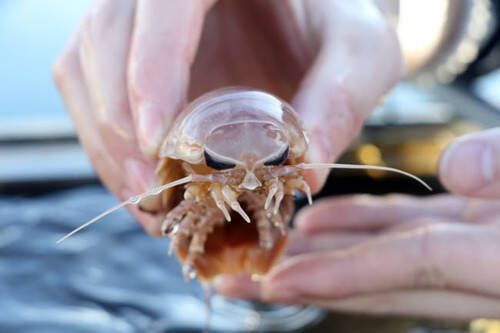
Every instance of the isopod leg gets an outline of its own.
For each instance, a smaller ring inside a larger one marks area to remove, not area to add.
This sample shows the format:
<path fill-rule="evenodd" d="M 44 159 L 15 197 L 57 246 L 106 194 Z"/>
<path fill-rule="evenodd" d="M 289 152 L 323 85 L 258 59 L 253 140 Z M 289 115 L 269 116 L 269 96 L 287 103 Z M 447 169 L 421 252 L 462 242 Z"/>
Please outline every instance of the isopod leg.
<path fill-rule="evenodd" d="M 300 176 L 291 179 L 286 182 L 286 186 L 290 191 L 292 195 L 294 193 L 292 192 L 296 189 L 303 193 L 307 198 L 309 204 L 311 205 L 312 203 L 312 199 L 311 190 L 309 186 L 305 180 Z"/>
<path fill-rule="evenodd" d="M 274 215 L 277 215 L 279 212 L 280 206 L 285 194 L 284 191 L 284 187 L 282 182 L 280 181 L 278 181 L 278 189 L 275 196 L 275 202 L 273 212 Z"/>
<path fill-rule="evenodd" d="M 196 203 L 190 200 L 183 200 L 174 208 L 168 213 L 162 223 L 161 230 L 163 235 L 167 235 L 172 232 L 174 232 L 177 227 L 182 220 L 188 212 L 192 210 Z"/>
<path fill-rule="evenodd" d="M 241 216 L 246 222 L 250 223 L 250 218 L 242 208 L 238 201 L 238 197 L 237 193 L 232 190 L 229 186 L 223 185 L 222 184 L 222 189 L 220 186 L 219 188 L 224 199 L 227 204 L 236 212 L 241 215 Z"/>
<path fill-rule="evenodd" d="M 272 248 L 274 243 L 273 236 L 273 227 L 272 223 L 268 218 L 266 213 L 264 210 L 260 210 L 254 213 L 254 217 L 257 224 L 257 228 L 259 235 L 259 241 L 260 247 L 268 249 Z"/>
<path fill-rule="evenodd" d="M 282 215 L 283 214 L 279 213 L 278 214 L 271 216 L 271 220 L 276 228 L 279 229 L 282 235 L 285 235 L 287 231 L 287 227 L 286 220 L 284 220 Z"/>
<path fill-rule="evenodd" d="M 229 222 L 231 219 L 230 215 L 226 207 L 226 204 L 221 190 L 219 185 L 215 185 L 211 187 L 211 189 L 210 193 L 216 205 L 224 215 L 226 220 Z"/>
<path fill-rule="evenodd" d="M 275 227 L 280 230 L 281 234 L 284 235 L 288 232 L 288 222 L 293 214 L 294 208 L 293 199 L 293 195 L 285 195 L 280 206 L 280 211 L 276 214 L 272 215 L 271 219 Z"/>
<path fill-rule="evenodd" d="M 262 205 L 266 198 L 264 194 L 260 195 L 256 193 L 252 195 L 244 195 L 242 198 L 246 205 L 247 209 L 253 212 L 252 218 L 256 224 L 257 229 L 259 236 L 259 243 L 260 247 L 268 249 L 272 248 L 274 244 L 274 234 L 272 217 L 272 213 L 263 209 Z"/>
<path fill-rule="evenodd" d="M 294 212 L 295 206 L 293 200 L 293 196 L 291 195 L 287 195 L 284 199 L 282 204 L 280 208 L 280 215 L 286 226 L 286 224 L 291 218 Z"/>
<path fill-rule="evenodd" d="M 182 269 L 185 279 L 189 279 L 193 278 L 192 273 L 193 271 L 194 261 L 196 257 L 204 252 L 204 246 L 208 235 L 213 229 L 213 223 L 205 218 L 201 220 L 193 233 L 189 247 L 187 258 L 185 260 Z"/>
<path fill-rule="evenodd" d="M 169 249 L 169 256 L 173 251 L 174 249 L 178 248 L 179 244 L 184 243 L 182 242 L 188 241 L 195 229 L 195 225 L 197 221 L 197 217 L 189 211 L 177 226 L 178 226 L 172 236 Z"/>
<path fill-rule="evenodd" d="M 269 210 L 272 201 L 274 200 L 274 206 L 271 212 L 269 212 L 269 215 L 277 215 L 279 211 L 281 203 L 284 197 L 285 193 L 285 188 L 282 181 L 278 178 L 275 178 L 268 181 L 268 191 L 266 199 L 264 205 L 264 210 Z"/>
<path fill-rule="evenodd" d="M 215 211 L 208 211 L 204 216 L 199 216 L 199 220 L 195 227 L 195 229 L 192 233 L 192 237 L 189 246 L 188 254 L 186 259 L 183 265 L 183 273 L 185 278 L 188 279 L 194 278 L 192 272 L 193 272 L 194 262 L 198 256 L 204 253 L 205 248 L 205 244 L 209 234 L 213 232 L 215 226 L 225 223 L 223 216 L 219 212 L 214 210 Z"/>
<path fill-rule="evenodd" d="M 276 178 L 269 181 L 269 188 L 266 200 L 264 205 L 264 209 L 267 210 L 268 210 L 270 206 L 272 201 L 278 190 L 278 186 L 279 180 Z"/>

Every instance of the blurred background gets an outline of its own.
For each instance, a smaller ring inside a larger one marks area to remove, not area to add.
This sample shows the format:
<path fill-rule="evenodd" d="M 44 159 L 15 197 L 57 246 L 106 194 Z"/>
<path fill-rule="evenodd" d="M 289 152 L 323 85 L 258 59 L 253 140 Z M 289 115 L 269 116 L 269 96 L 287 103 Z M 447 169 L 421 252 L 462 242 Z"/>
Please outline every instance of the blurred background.
<path fill-rule="evenodd" d="M 56 247 L 56 238 L 117 202 L 100 184 L 78 143 L 72 125 L 52 81 L 51 72 L 53 63 L 90 4 L 91 0 L 0 0 L 0 327 L 2 332 L 196 332 L 204 327 L 205 309 L 202 290 L 196 282 L 184 282 L 175 259 L 167 256 L 168 243 L 167 239 L 150 239 L 125 211 L 116 213 L 92 229 Z M 455 138 L 466 133 L 500 125 L 500 0 L 401 0 L 398 30 L 409 68 L 406 79 L 399 84 L 371 116 L 363 133 L 342 158 L 343 162 L 384 165 L 403 169 L 426 179 L 438 192 L 442 190 L 436 179 L 436 166 L 441 150 Z M 478 319 L 471 322 L 444 322 L 410 318 L 377 318 L 329 313 L 314 308 L 278 307 L 239 301 L 228 301 L 214 295 L 212 324 L 213 332 L 470 332 L 500 332 L 500 322 Z M 377 193 L 400 192 L 425 195 L 419 186 L 379 172 L 359 173 L 336 171 L 320 196 L 350 193 Z"/>

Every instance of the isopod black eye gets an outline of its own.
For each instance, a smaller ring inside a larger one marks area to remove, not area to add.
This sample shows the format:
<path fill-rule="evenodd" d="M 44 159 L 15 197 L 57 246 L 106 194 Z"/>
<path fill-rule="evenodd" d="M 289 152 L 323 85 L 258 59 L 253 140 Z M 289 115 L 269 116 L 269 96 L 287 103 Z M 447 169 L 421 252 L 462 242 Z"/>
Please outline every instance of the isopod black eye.
<path fill-rule="evenodd" d="M 209 154 L 205 151 L 204 152 L 205 162 L 207 166 L 213 169 L 218 170 L 222 170 L 234 168 L 236 165 L 233 163 L 218 160 Z"/>
<path fill-rule="evenodd" d="M 288 157 L 289 149 L 289 147 L 287 147 L 284 152 L 277 157 L 267 161 L 263 164 L 266 166 L 276 166 L 280 165 L 286 161 Z"/>

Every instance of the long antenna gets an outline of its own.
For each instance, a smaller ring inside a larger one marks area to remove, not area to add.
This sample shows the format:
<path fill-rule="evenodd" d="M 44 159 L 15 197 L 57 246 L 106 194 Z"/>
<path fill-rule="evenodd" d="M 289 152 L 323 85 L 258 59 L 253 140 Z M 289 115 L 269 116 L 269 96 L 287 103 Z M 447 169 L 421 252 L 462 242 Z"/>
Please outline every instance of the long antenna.
<path fill-rule="evenodd" d="M 161 186 L 155 187 L 141 194 L 136 195 L 131 197 L 127 200 L 103 212 L 70 232 L 62 237 L 57 241 L 58 244 L 70 237 L 81 230 L 96 222 L 101 219 L 105 216 L 121 208 L 130 204 L 138 204 L 142 199 L 159 194 L 165 190 L 173 187 L 187 183 L 192 181 L 192 177 L 190 174 L 189 176 L 179 179 Z"/>
<path fill-rule="evenodd" d="M 343 169 L 351 169 L 372 170 L 376 170 L 387 171 L 401 174 L 411 178 L 417 181 L 425 187 L 430 191 L 432 191 L 432 188 L 420 178 L 414 175 L 396 168 L 387 167 L 383 166 L 367 165 L 346 164 L 330 163 L 301 163 L 296 165 L 297 168 L 304 169 L 310 169 L 327 168 L 334 169 L 332 168 Z"/>

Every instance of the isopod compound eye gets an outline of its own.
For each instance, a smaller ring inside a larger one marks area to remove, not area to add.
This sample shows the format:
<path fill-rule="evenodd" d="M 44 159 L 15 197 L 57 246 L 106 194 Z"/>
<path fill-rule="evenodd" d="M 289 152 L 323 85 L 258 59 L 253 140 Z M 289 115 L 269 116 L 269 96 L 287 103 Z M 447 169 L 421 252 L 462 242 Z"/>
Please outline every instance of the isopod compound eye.
<path fill-rule="evenodd" d="M 204 152 L 205 162 L 207 166 L 213 169 L 218 170 L 222 170 L 231 169 L 237 166 L 233 163 L 225 161 L 222 161 L 218 160 L 205 151 Z"/>
<path fill-rule="evenodd" d="M 282 153 L 277 157 L 272 159 L 265 162 L 264 163 L 265 166 L 276 166 L 280 165 L 286 161 L 288 157 L 289 149 L 288 145 L 287 147 L 283 153 Z"/>

